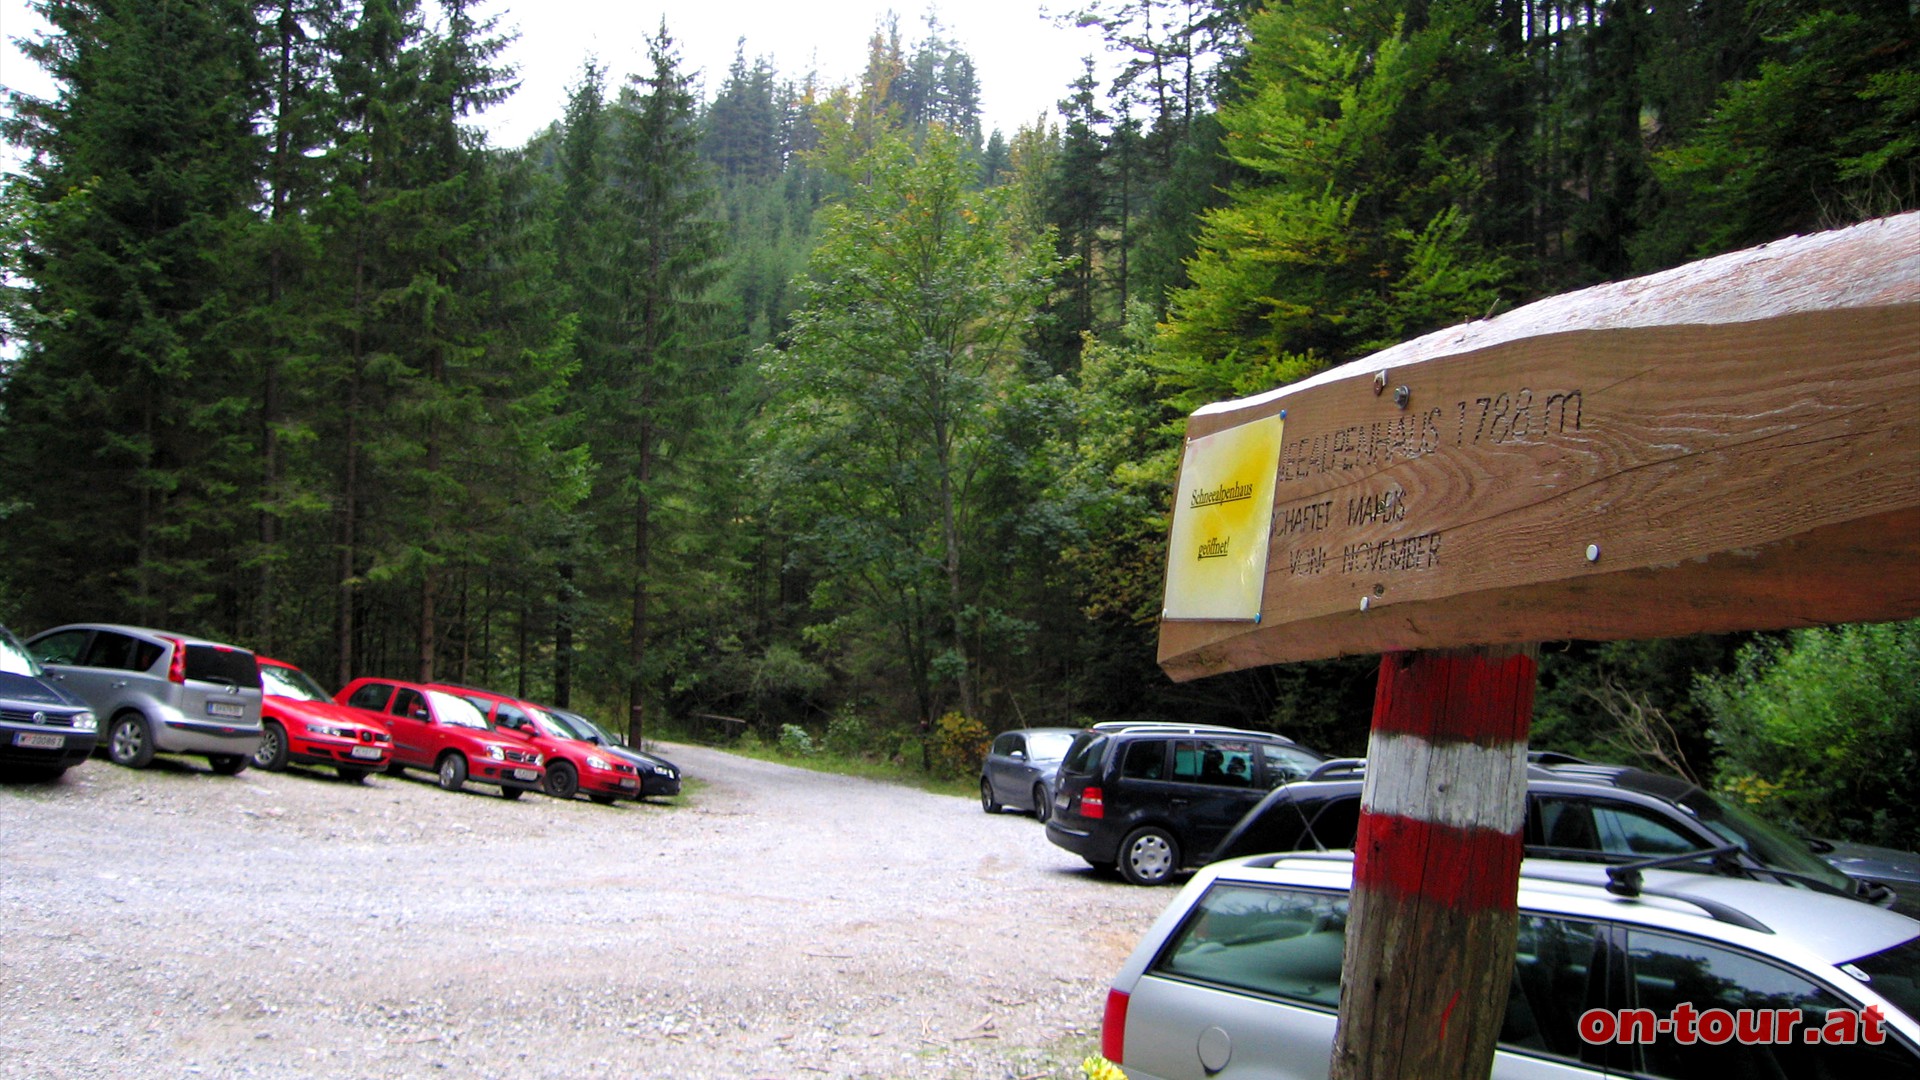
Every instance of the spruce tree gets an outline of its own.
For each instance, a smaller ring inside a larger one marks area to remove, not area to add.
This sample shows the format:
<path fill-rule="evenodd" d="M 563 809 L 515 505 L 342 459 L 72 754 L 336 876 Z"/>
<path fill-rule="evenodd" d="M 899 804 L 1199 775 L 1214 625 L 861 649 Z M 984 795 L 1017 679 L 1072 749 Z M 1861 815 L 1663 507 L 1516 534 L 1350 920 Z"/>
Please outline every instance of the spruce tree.
<path fill-rule="evenodd" d="M 713 401 L 722 398 L 727 376 L 715 341 L 713 288 L 720 270 L 720 233 L 711 212 L 712 189 L 699 156 L 696 102 L 664 26 L 649 42 L 649 66 L 621 97 L 608 174 L 607 206 L 620 238 L 609 263 L 617 289 L 606 337 L 587 355 L 581 378 L 594 396 L 589 428 L 607 513 L 601 523 L 625 535 L 622 581 L 629 599 L 624 665 L 631 742 L 641 742 L 645 709 L 661 667 L 652 651 L 658 629 L 656 603 L 672 583 L 697 588 L 698 574 L 668 560 L 676 513 L 688 505 L 675 493 L 704 483 L 700 470 Z"/>
<path fill-rule="evenodd" d="M 251 301 L 229 272 L 247 250 L 263 144 L 252 122 L 264 99 L 250 12 L 241 0 L 175 0 L 160 18 L 149 3 L 50 0 L 39 7 L 55 34 L 24 45 L 60 87 L 53 100 L 20 100 L 5 134 L 35 152 L 26 169 L 34 211 L 25 263 L 34 331 L 4 383 L 5 438 L 0 440 L 6 498 L 34 527 L 5 529 L 12 556 L 37 569 L 18 613 L 29 625 L 90 614 L 231 631 L 238 614 L 231 580 L 219 555 L 251 526 L 251 382 L 229 331 Z"/>

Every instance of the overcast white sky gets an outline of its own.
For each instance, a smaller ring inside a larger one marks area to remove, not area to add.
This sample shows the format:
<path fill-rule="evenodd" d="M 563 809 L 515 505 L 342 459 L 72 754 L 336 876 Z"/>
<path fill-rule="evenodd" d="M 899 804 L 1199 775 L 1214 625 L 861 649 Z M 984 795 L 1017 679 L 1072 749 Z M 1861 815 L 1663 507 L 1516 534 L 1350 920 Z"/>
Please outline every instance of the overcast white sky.
<path fill-rule="evenodd" d="M 502 58 L 520 68 L 521 89 L 509 102 L 482 118 L 495 146 L 517 146 L 562 114 L 567 88 L 578 79 L 583 60 L 591 53 L 610 70 L 610 83 L 643 68 L 646 35 L 655 32 L 665 16 L 670 35 L 679 43 L 683 70 L 703 74 L 708 98 L 724 77 L 742 36 L 749 64 L 757 56 L 769 56 L 782 77 L 798 79 L 812 69 L 826 86 L 853 81 L 864 66 L 867 39 L 889 10 L 898 12 L 903 40 L 910 46 L 926 35 L 924 0 L 829 0 L 821 4 L 792 0 L 727 0 L 669 5 L 656 0 L 484 0 L 480 13 L 497 12 L 504 28 L 516 28 L 520 37 Z M 1105 60 L 1097 31 L 1058 27 L 1044 17 L 1042 0 L 968 0 L 948 7 L 932 7 L 948 38 L 960 44 L 976 63 L 982 85 L 985 129 L 1008 133 L 1053 111 L 1088 55 Z M 24 0 L 0 0 L 0 85 L 45 96 L 52 88 L 43 71 L 17 53 L 12 40 L 46 29 Z M 1053 11 L 1078 6 L 1075 0 L 1050 0 Z"/>

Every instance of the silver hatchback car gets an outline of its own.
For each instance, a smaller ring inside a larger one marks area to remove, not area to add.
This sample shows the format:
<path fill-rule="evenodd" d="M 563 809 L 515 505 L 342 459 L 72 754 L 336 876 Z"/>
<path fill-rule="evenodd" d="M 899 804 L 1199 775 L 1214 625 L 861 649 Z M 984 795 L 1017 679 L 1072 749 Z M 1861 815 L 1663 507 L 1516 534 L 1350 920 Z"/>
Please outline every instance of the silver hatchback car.
<path fill-rule="evenodd" d="M 255 655 L 248 649 L 191 636 L 141 627 L 106 624 L 71 624 L 46 630 L 26 643 L 53 683 L 88 704 L 101 720 L 109 759 L 125 767 L 144 768 L 157 752 L 204 756 L 214 772 L 229 776 L 241 772 L 261 739 L 261 684 Z"/>
<path fill-rule="evenodd" d="M 1494 1080 L 1628 1077 L 1697 1080 L 1920 1077 L 1920 921 L 1843 897 L 1777 884 L 1691 872 L 1528 860 L 1521 873 L 1516 963 L 1492 1071 Z M 1102 1051 L 1133 1080 L 1321 1080 L 1329 1075 L 1339 1005 L 1352 853 L 1256 856 L 1216 863 L 1197 874 L 1143 938 L 1110 987 L 1103 1028 Z"/>

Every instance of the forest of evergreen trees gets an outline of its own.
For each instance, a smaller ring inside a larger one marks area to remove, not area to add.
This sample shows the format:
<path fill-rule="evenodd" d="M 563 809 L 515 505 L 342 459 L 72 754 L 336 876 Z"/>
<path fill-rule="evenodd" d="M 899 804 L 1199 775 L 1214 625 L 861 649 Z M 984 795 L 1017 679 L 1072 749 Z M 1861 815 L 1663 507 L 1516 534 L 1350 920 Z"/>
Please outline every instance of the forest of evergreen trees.
<path fill-rule="evenodd" d="M 476 683 L 647 724 L 725 714 L 770 730 L 845 716 L 905 737 L 953 711 L 998 728 L 1150 715 L 1272 726 L 1333 751 L 1363 747 L 1375 662 L 1360 658 L 1171 684 L 1152 663 L 1170 489 L 1184 417 L 1201 403 L 1261 391 L 1431 330 L 1599 281 L 1920 206 L 1920 18 L 1908 0 L 1290 0 L 1099 0 L 1073 17 L 1100 30 L 1122 61 L 1115 78 L 1064 85 L 1056 118 L 1011 132 L 983 131 L 975 62 L 932 21 L 916 41 L 884 22 L 859 73 L 782 72 L 743 51 L 701 94 L 663 25 L 643 73 L 617 85 L 585 57 L 563 114 L 525 147 L 488 146 L 478 119 L 511 90 L 496 19 L 464 0 L 38 0 L 53 32 L 28 46 L 59 89 L 45 101 L 14 95 L 1 133 L 29 156 L 4 188 L 0 488 L 0 618 L 22 634 L 75 618 L 160 625 L 245 643 L 334 683 L 375 673 Z M 1691 698 L 1693 673 L 1731 670 L 1741 640 L 1552 648 L 1543 667 L 1540 732 L 1572 742 L 1629 712 L 1608 688 L 1665 713 L 1685 753 L 1714 753 Z"/>

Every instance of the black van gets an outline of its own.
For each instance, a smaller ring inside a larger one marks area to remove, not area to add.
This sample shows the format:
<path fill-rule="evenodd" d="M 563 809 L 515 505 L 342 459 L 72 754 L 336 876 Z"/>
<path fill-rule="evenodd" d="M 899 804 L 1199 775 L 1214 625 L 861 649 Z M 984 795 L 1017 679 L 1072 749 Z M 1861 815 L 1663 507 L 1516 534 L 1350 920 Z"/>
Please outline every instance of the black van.
<path fill-rule="evenodd" d="M 1326 759 L 1277 734 L 1229 728 L 1157 723 L 1101 724 L 1079 735 L 1060 766 L 1052 814 L 1047 823 L 1048 839 L 1097 867 L 1116 866 L 1127 880 L 1140 885 L 1164 884 L 1182 867 L 1203 865 L 1226 834 L 1270 789 L 1307 776 Z"/>

